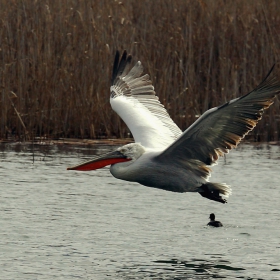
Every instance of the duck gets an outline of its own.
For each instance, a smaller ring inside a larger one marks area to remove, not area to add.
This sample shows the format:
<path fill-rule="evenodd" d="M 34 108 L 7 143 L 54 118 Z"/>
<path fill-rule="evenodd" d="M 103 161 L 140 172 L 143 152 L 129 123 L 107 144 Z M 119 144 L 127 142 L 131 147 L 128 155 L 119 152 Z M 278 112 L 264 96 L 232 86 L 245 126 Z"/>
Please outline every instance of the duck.
<path fill-rule="evenodd" d="M 213 213 L 211 213 L 209 217 L 210 221 L 207 225 L 208 226 L 218 227 L 222 227 L 223 225 L 220 221 L 216 221 L 215 218 L 215 214 Z"/>

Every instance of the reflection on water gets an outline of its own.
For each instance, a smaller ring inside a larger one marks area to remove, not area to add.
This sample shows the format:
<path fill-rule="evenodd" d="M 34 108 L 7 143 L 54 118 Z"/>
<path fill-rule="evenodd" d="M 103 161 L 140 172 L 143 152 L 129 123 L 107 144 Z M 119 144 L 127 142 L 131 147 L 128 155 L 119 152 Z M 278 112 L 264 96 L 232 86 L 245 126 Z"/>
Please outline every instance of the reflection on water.
<path fill-rule="evenodd" d="M 133 267 L 126 266 L 119 272 L 123 279 L 133 279 L 137 274 L 139 279 L 146 279 L 148 276 L 148 279 L 191 279 L 192 276 L 194 280 L 195 279 L 228 278 L 228 271 L 241 271 L 246 269 L 239 267 L 233 267 L 229 261 L 223 260 L 223 256 L 219 255 L 208 256 L 212 259 L 198 259 L 194 258 L 187 261 L 185 260 L 172 259 L 170 260 L 161 260 L 153 261 L 149 267 L 145 267 L 145 265 Z M 249 279 L 241 276 L 237 278 L 244 279 Z M 257 279 L 262 280 L 261 277 Z"/>
<path fill-rule="evenodd" d="M 0 203 L 0 253 L 1 279 L 197 279 L 279 279 L 280 231 L 280 217 L 279 202 L 280 198 L 279 173 L 280 147 L 267 145 L 257 146 L 244 145 L 232 152 L 213 169 L 212 181 L 229 183 L 234 191 L 226 205 L 207 200 L 194 193 L 180 194 L 162 191 L 115 179 L 110 174 L 108 168 L 91 172 L 69 172 L 66 168 L 81 161 L 90 159 L 93 155 L 104 153 L 115 148 L 111 146 L 96 146 L 91 148 L 52 146 L 0 145 L 0 186 L 1 190 Z M 209 214 L 213 212 L 224 225 L 223 229 L 207 227 Z"/>

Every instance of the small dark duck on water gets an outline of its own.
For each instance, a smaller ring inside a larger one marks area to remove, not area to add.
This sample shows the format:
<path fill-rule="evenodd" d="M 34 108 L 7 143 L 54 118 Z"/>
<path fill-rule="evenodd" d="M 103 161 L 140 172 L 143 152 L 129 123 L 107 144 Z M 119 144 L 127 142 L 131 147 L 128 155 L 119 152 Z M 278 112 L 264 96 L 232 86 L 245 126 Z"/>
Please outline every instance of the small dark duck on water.
<path fill-rule="evenodd" d="M 210 221 L 207 225 L 208 226 L 218 227 L 222 227 L 224 225 L 219 221 L 215 221 L 215 214 L 213 213 L 211 213 L 209 217 Z"/>

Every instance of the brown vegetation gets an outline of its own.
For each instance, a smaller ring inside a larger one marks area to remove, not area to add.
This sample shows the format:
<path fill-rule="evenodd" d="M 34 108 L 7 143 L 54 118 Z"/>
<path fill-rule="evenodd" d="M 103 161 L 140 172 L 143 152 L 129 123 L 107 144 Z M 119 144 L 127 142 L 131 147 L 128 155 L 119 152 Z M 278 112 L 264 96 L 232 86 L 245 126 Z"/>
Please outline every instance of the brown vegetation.
<path fill-rule="evenodd" d="M 0 4 L 0 70 L 1 88 L 0 111 L 0 138 L 11 138 L 32 139 L 36 137 L 58 138 L 63 137 L 82 138 L 127 137 L 128 129 L 111 109 L 109 103 L 109 92 L 111 69 L 116 49 L 126 49 L 142 62 L 146 72 L 150 74 L 158 96 L 180 128 L 185 129 L 204 111 L 250 91 L 263 79 L 275 61 L 279 60 L 280 52 L 280 6 L 278 1 L 238 0 L 208 0 L 137 0 L 123 1 L 103 0 L 81 1 L 77 0 L 41 1 L 31 0 L 20 1 L 2 0 Z M 280 103 L 278 98 L 274 105 L 267 111 L 258 127 L 251 134 L 256 140 L 280 140 Z"/>

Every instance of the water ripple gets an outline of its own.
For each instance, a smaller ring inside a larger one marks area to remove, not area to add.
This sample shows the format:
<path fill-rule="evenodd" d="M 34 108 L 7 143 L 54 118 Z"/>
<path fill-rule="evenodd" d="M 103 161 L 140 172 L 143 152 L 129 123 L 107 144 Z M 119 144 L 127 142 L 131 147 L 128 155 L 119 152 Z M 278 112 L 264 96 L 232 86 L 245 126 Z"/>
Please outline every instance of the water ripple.
<path fill-rule="evenodd" d="M 213 167 L 212 181 L 225 182 L 232 186 L 233 193 L 226 206 L 205 199 L 194 193 L 181 194 L 166 192 L 115 179 L 110 174 L 108 168 L 91 172 L 82 173 L 66 171 L 66 167 L 88 159 L 94 154 L 106 152 L 106 147 L 96 147 L 92 149 L 79 149 L 71 147 L 67 150 L 55 147 L 31 147 L 19 145 L 15 147 L 0 147 L 0 173 L 1 179 L 0 214 L 0 253 L 1 279 L 161 279 L 210 279 L 214 278 L 239 279 L 279 279 L 279 265 L 280 215 L 279 166 L 280 150 L 278 146 L 268 146 L 257 147 L 245 145 L 227 155 L 226 161 L 221 160 L 218 166 Z M 206 226 L 211 211 L 224 223 L 224 228 L 212 228 Z"/>

